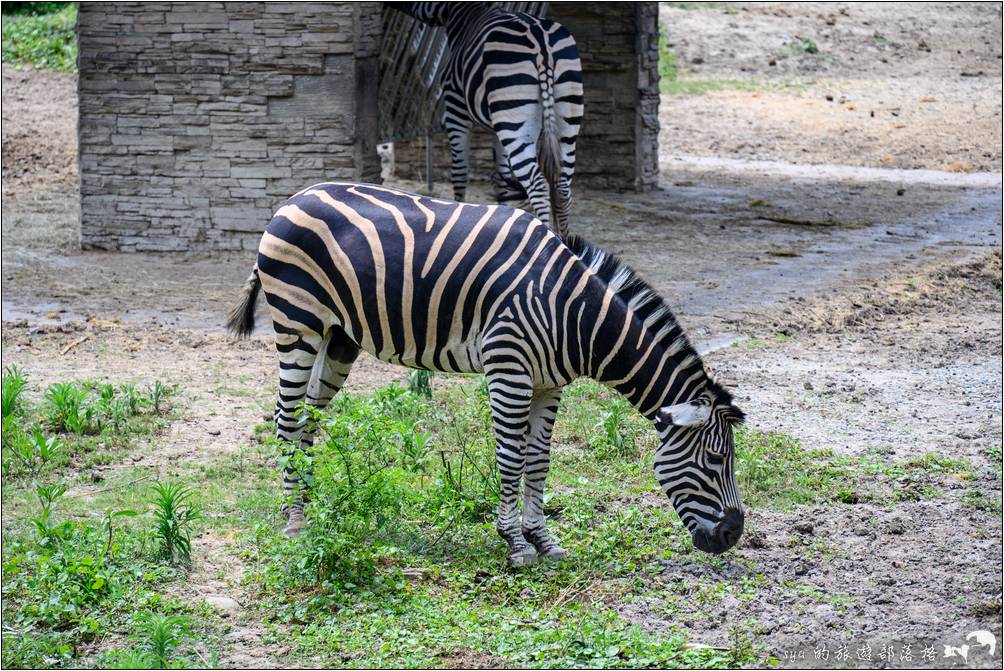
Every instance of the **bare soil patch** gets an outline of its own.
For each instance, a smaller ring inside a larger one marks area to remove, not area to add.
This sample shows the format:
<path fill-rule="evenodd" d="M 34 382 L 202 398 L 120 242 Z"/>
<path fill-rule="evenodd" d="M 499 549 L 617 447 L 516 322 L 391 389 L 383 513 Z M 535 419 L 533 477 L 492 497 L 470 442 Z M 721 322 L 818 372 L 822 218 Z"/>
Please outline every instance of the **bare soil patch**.
<path fill-rule="evenodd" d="M 960 172 L 1001 170 L 1002 21 L 999 3 L 838 3 L 661 3 L 660 16 L 683 78 L 716 82 L 705 95 L 662 96 L 660 141 L 662 154 L 780 160 L 799 163 L 837 163 L 872 167 L 926 168 Z"/>
<path fill-rule="evenodd" d="M 744 321 L 745 329 L 760 338 L 715 352 L 707 360 L 721 379 L 733 387 L 752 426 L 765 431 L 784 431 L 801 439 L 805 448 L 832 450 L 836 454 L 880 453 L 889 464 L 933 452 L 977 466 L 972 476 L 962 473 L 928 474 L 910 485 L 939 492 L 932 498 L 905 500 L 889 507 L 868 502 L 799 507 L 787 513 L 754 509 L 737 552 L 722 563 L 667 562 L 662 573 L 650 579 L 655 594 L 617 607 L 624 615 L 651 631 L 671 631 L 677 625 L 699 633 L 701 643 L 729 645 L 734 631 L 746 627 L 788 666 L 832 666 L 833 655 L 842 646 L 850 651 L 853 667 L 880 665 L 882 646 L 894 646 L 898 658 L 904 645 L 911 645 L 914 665 L 943 665 L 943 644 L 959 645 L 970 630 L 988 629 L 1000 636 L 1001 592 L 1001 517 L 976 502 L 1001 501 L 1001 257 L 999 251 L 976 256 L 963 254 L 899 265 L 865 285 L 791 299 Z M 990 666 L 995 663 L 984 653 L 969 660 L 971 666 Z M 711 587 L 723 578 L 737 587 L 722 594 Z M 937 660 L 920 658 L 923 647 L 936 646 Z M 829 664 L 814 658 L 816 649 L 829 649 Z M 856 651 L 869 645 L 872 658 L 859 659 Z M 757 587 L 744 593 L 741 585 L 755 583 Z M 671 618 L 659 614 L 672 604 Z"/>
<path fill-rule="evenodd" d="M 25 190 L 46 191 L 75 187 L 78 180 L 76 123 L 77 113 L 76 74 L 17 68 L 4 63 L 2 67 L 2 174 L 4 199 Z"/>

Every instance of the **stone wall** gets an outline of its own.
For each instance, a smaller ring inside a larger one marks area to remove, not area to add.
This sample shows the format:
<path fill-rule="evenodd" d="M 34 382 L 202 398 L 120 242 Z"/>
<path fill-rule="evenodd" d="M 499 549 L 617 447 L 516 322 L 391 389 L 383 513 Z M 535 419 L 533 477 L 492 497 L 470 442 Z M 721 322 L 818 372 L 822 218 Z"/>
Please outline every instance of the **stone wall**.
<path fill-rule="evenodd" d="M 81 2 L 78 17 L 79 71 L 79 146 L 81 185 L 81 241 L 82 247 L 126 251 L 195 251 L 254 249 L 274 209 L 293 193 L 313 183 L 334 178 L 379 181 L 380 165 L 376 150 L 376 78 L 381 26 L 381 3 L 285 3 Z"/>
<path fill-rule="evenodd" d="M 658 66 L 658 2 L 556 2 L 551 4 L 547 16 L 563 24 L 575 37 L 582 61 L 585 97 L 584 121 L 577 145 L 576 172 L 573 185 L 584 185 L 596 188 L 643 191 L 655 186 L 658 178 L 659 85 Z M 394 144 L 395 177 L 425 181 L 426 164 L 425 138 Z M 471 180 L 487 180 L 492 170 L 491 136 L 485 130 L 472 136 Z M 450 160 L 445 134 L 434 135 L 434 177 L 437 182 L 449 182 Z"/>

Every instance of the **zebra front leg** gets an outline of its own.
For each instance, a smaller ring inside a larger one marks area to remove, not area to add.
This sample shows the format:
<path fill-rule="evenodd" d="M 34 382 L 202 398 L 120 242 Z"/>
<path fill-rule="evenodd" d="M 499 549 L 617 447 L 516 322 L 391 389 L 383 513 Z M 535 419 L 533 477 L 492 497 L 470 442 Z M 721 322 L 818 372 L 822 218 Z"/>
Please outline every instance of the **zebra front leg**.
<path fill-rule="evenodd" d="M 543 507 L 543 495 L 550 462 L 550 443 L 553 426 L 561 395 L 561 388 L 539 392 L 533 399 L 530 411 L 529 426 L 524 475 L 524 492 L 522 534 L 544 558 L 560 560 L 566 558 L 566 552 L 548 535 Z"/>
<path fill-rule="evenodd" d="M 534 563 L 537 553 L 533 545 L 527 542 L 521 530 L 519 503 L 520 486 L 524 468 L 528 420 L 532 398 L 532 386 L 529 376 L 514 373 L 512 369 L 486 374 L 496 443 L 496 460 L 500 476 L 499 505 L 496 530 L 509 546 L 509 563 L 514 566 L 524 566 Z"/>

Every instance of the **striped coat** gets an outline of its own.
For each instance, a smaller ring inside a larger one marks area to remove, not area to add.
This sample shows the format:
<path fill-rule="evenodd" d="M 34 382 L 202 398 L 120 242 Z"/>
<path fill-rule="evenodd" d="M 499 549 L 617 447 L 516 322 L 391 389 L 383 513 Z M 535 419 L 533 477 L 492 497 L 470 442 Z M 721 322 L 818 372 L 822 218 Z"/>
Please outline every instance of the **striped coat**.
<path fill-rule="evenodd" d="M 467 185 L 470 132 L 475 124 L 494 132 L 496 197 L 502 202 L 527 199 L 536 216 L 565 238 L 569 234 L 568 223 L 576 143 L 583 115 L 582 73 L 577 47 L 571 34 L 559 23 L 520 12 L 509 12 L 485 2 L 420 2 L 390 4 L 419 20 L 446 29 L 450 50 L 443 77 L 444 122 L 450 145 L 452 161 L 451 179 L 456 200 L 463 202 Z"/>
<path fill-rule="evenodd" d="M 550 452 L 550 435 L 563 386 L 584 375 L 618 390 L 654 425 L 661 438 L 655 464 L 656 475 L 700 549 L 718 552 L 733 546 L 742 530 L 742 509 L 734 478 L 732 427 L 743 419 L 728 393 L 711 379 L 662 299 L 621 262 L 576 237 L 565 243 L 531 214 L 507 206 L 464 204 L 424 197 L 382 186 L 327 182 L 299 192 L 278 210 L 263 235 L 256 265 L 229 325 L 242 336 L 252 329 L 256 294 L 263 289 L 272 320 L 280 362 L 280 393 L 276 411 L 278 438 L 309 445 L 311 438 L 294 412 L 302 400 L 322 408 L 339 389 L 361 349 L 386 362 L 438 371 L 486 374 L 502 481 L 497 529 L 509 545 L 512 563 L 524 564 L 539 554 L 556 558 L 565 554 L 545 531 L 542 499 Z M 304 519 L 297 475 L 286 472 L 286 486 L 291 496 L 290 532 L 296 532 Z M 522 517 L 518 505 L 521 484 L 524 490 Z"/>

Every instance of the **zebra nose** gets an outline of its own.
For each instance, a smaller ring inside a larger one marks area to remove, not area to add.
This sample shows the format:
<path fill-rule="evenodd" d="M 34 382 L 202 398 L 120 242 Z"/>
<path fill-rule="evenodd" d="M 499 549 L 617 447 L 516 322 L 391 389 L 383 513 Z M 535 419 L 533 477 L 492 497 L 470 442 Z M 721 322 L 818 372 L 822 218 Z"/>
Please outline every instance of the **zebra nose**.
<path fill-rule="evenodd" d="M 730 508 L 725 510 L 723 518 L 716 527 L 715 531 L 715 535 L 721 546 L 723 551 L 732 547 L 737 543 L 742 534 L 744 526 L 744 515 L 742 510 L 737 508 Z"/>

